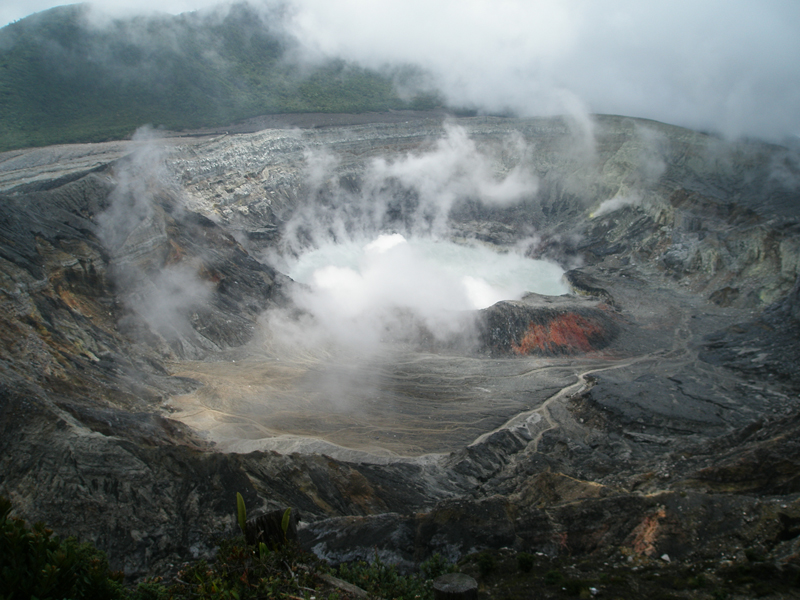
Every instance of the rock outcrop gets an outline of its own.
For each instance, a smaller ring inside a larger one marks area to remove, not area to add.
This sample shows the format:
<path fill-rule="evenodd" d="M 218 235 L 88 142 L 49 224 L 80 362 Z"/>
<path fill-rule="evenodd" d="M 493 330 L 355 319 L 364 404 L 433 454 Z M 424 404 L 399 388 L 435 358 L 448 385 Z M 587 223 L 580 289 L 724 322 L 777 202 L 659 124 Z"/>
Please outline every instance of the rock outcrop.
<path fill-rule="evenodd" d="M 482 320 L 482 347 L 497 356 L 512 354 L 552 356 L 582 354 L 599 351 L 607 347 L 619 333 L 620 327 L 619 318 L 607 304 L 580 302 L 575 299 L 557 298 L 528 295 L 519 302 L 502 301 L 483 311 Z"/>

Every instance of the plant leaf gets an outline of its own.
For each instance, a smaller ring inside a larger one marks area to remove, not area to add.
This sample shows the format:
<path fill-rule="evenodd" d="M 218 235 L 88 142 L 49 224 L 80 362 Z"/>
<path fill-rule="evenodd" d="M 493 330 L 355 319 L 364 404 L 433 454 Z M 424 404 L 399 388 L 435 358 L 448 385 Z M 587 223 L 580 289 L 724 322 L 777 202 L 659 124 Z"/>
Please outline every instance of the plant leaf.
<path fill-rule="evenodd" d="M 241 494 L 238 492 L 236 493 L 237 505 L 237 513 L 238 523 L 242 533 L 246 535 L 246 509 L 244 500 Z"/>
<path fill-rule="evenodd" d="M 282 519 L 281 527 L 285 538 L 289 527 L 291 512 L 291 508 L 287 508 L 284 512 Z"/>

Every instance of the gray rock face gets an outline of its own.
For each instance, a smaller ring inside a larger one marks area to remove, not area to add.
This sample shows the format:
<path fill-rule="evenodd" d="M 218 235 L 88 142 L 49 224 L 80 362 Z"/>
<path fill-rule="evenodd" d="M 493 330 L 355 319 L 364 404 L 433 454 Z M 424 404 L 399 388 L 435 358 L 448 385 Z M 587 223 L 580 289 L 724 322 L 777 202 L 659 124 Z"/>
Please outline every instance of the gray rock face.
<path fill-rule="evenodd" d="M 135 577 L 211 551 L 211 534 L 233 526 L 236 491 L 243 493 L 251 515 L 292 505 L 301 516 L 300 539 L 330 561 L 375 556 L 410 566 L 437 551 L 450 559 L 484 547 L 507 546 L 529 551 L 641 555 L 696 559 L 755 545 L 779 563 L 794 552 L 798 517 L 797 362 L 800 174 L 796 155 L 783 148 L 754 143 L 731 143 L 660 123 L 617 117 L 596 117 L 591 133 L 565 120 L 480 118 L 453 120 L 415 115 L 409 121 L 252 132 L 19 151 L 0 156 L 0 489 L 20 514 L 97 543 L 115 566 Z M 384 232 L 442 236 L 555 261 L 569 271 L 570 296 L 529 296 L 464 316 L 461 327 L 443 334 L 419 316 L 395 315 L 376 346 L 336 349 L 312 337 L 305 324 L 320 317 L 294 301 L 304 292 L 275 266 L 307 245 Z"/>

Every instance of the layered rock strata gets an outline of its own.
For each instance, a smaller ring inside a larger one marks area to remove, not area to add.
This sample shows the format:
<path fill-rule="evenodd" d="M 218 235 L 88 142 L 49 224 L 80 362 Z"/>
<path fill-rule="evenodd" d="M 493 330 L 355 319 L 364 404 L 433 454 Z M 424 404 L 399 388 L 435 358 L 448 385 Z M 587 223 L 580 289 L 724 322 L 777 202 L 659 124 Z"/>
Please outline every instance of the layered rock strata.
<path fill-rule="evenodd" d="M 504 247 L 523 244 L 530 256 L 550 258 L 568 269 L 574 297 L 499 304 L 485 311 L 481 344 L 407 347 L 357 366 L 374 391 L 358 393 L 381 401 L 364 411 L 329 410 L 291 400 L 320 397 L 344 363 L 319 355 L 287 356 L 268 351 L 261 316 L 270 308 L 291 309 L 293 283 L 264 260 L 271 251 L 291 251 L 289 234 L 303 210 L 321 216 L 366 197 L 377 165 L 434 151 L 446 136 L 441 117 L 313 129 L 288 129 L 18 151 L 0 156 L 0 373 L 0 489 L 25 517 L 92 541 L 108 552 L 113 566 L 135 576 L 211 552 L 211 533 L 232 527 L 237 490 L 254 513 L 292 505 L 300 514 L 303 543 L 333 561 L 375 556 L 409 565 L 439 551 L 450 559 L 486 546 L 545 552 L 709 558 L 757 547 L 784 568 L 798 553 L 797 424 L 797 277 L 800 260 L 797 156 L 785 148 L 756 143 L 731 143 L 668 125 L 619 117 L 595 117 L 592 132 L 562 119 L 465 118 L 452 123 L 489 163 L 495 183 L 521 173 L 536 184 L 510 202 L 487 202 L 475 188 L 463 187 L 446 213 L 449 236 Z M 425 195 L 397 175 L 381 184 L 392 199 L 387 212 L 369 215 L 376 230 L 412 227 Z M 251 377 L 267 390 L 287 382 L 287 413 L 268 407 L 258 421 L 251 416 L 264 398 L 219 384 L 224 377 Z M 249 368 L 230 376 L 235 360 Z"/>

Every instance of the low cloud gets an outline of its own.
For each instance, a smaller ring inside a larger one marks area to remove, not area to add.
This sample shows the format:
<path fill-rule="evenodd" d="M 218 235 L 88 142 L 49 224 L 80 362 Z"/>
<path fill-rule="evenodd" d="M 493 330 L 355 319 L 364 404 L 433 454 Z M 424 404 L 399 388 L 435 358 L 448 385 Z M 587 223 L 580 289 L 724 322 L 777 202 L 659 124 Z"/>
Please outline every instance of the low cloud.
<path fill-rule="evenodd" d="M 731 137 L 750 135 L 779 140 L 800 132 L 800 74 L 795 61 L 800 52 L 800 9 L 796 3 L 784 1 L 728 1 L 645 3 L 632 0 L 510 0 L 499 2 L 425 2 L 421 0 L 391 0 L 373 4 L 356 1 L 299 0 L 292 27 L 305 46 L 325 55 L 341 56 L 378 69 L 384 64 L 413 63 L 427 68 L 450 103 L 490 111 L 511 110 L 523 116 L 555 114 L 607 113 L 649 118 L 693 128 L 712 130 Z"/>
<path fill-rule="evenodd" d="M 270 17 L 263 22 L 276 25 L 276 9 L 286 21 L 288 34 L 297 38 L 301 46 L 292 51 L 300 62 L 339 57 L 397 75 L 408 65 L 420 66 L 427 72 L 401 81 L 403 92 L 411 96 L 415 87 L 440 90 L 449 104 L 489 112 L 511 111 L 522 116 L 569 114 L 583 121 L 589 113 L 621 114 L 717 132 L 727 137 L 752 136 L 779 141 L 800 134 L 800 72 L 795 66 L 800 52 L 800 5 L 791 0 L 717 0 L 652 3 L 630 0 L 543 0 L 459 1 L 387 0 L 371 3 L 360 0 L 260 0 L 249 3 Z M 94 5 L 102 12 L 118 16 L 164 11 L 172 13 L 230 5 L 209 0 L 98 0 Z M 34 3 L 17 1 L 2 4 L 1 23 L 59 4 L 54 0 L 38 0 Z"/>

